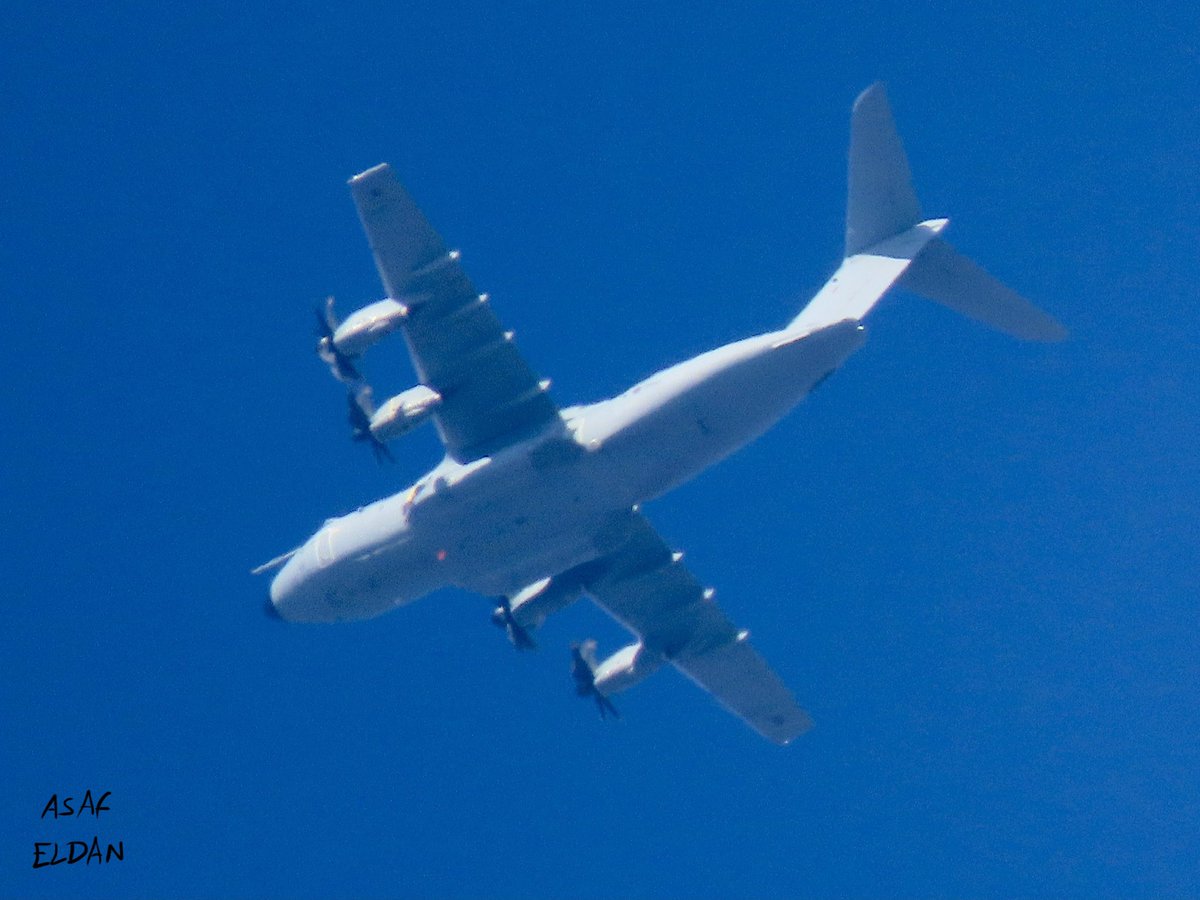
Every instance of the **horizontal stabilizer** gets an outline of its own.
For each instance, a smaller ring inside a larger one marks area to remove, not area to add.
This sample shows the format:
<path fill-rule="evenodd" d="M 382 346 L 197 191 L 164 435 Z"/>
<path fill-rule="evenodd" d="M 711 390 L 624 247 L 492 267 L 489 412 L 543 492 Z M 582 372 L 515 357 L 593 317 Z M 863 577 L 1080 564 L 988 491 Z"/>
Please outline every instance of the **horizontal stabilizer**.
<path fill-rule="evenodd" d="M 903 275 L 897 286 L 903 289 L 916 293 L 1016 338 L 1033 341 L 1051 342 L 1066 339 L 1068 332 L 1058 321 L 1006 286 L 943 240 L 935 239 L 928 244 Z"/>

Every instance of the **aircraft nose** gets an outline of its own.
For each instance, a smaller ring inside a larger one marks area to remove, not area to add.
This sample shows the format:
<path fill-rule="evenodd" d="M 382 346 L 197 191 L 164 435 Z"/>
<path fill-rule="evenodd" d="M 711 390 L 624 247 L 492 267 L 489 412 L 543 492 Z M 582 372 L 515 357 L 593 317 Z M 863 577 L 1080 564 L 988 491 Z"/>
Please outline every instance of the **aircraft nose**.
<path fill-rule="evenodd" d="M 264 601 L 263 611 L 268 618 L 278 621 L 284 621 L 282 617 L 279 613 L 269 592 Z"/>

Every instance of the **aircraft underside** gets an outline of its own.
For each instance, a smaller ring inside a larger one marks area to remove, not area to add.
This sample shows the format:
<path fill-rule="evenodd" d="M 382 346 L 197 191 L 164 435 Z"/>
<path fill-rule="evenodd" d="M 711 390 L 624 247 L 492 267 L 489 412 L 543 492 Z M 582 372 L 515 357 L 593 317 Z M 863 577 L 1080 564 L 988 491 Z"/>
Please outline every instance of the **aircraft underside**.
<path fill-rule="evenodd" d="M 967 259 L 941 237 L 948 220 L 923 218 L 885 93 L 878 84 L 860 94 L 852 112 L 844 259 L 816 296 L 782 329 L 726 345 L 656 373 L 616 398 L 561 410 L 549 394 L 550 383 L 531 369 L 462 265 L 385 164 L 351 178 L 351 190 L 387 296 L 339 321 L 331 297 L 317 313 L 318 354 L 345 388 L 353 439 L 369 445 L 379 461 L 393 458 L 387 444 L 425 422 L 435 422 L 447 458 L 410 488 L 325 524 L 306 543 L 256 570 L 280 569 L 271 586 L 269 612 L 291 621 L 330 622 L 374 617 L 448 585 L 456 585 L 495 600 L 493 616 L 519 650 L 535 647 L 532 632 L 548 617 L 585 593 L 633 634 L 635 642 L 600 661 L 590 640 L 571 648 L 576 692 L 594 698 L 601 715 L 616 714 L 608 696 L 671 664 L 768 739 L 786 744 L 811 724 L 791 693 L 688 568 L 641 514 L 637 505 L 675 488 L 759 436 L 842 364 L 865 341 L 864 318 L 896 284 L 1022 339 L 1052 341 L 1066 336 L 1060 324 Z M 402 333 L 420 383 L 377 405 L 359 366 L 362 353 L 394 330 Z"/>

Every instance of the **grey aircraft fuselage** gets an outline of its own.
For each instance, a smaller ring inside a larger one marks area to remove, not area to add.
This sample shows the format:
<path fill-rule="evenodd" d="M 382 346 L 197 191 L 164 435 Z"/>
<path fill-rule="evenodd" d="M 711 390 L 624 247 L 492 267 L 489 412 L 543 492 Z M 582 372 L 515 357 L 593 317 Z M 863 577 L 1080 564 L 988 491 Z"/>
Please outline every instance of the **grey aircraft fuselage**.
<path fill-rule="evenodd" d="M 619 522 L 637 504 L 661 496 L 760 436 L 865 342 L 864 326 L 854 319 L 812 329 L 794 322 L 784 329 L 728 344 L 656 373 L 615 398 L 562 410 L 561 422 L 493 455 L 461 464 L 448 457 L 408 489 L 326 523 L 289 558 L 271 584 L 270 599 L 281 617 L 293 621 L 328 622 L 372 618 L 450 584 L 487 596 L 511 596 L 524 587 L 608 553 L 619 538 Z"/>

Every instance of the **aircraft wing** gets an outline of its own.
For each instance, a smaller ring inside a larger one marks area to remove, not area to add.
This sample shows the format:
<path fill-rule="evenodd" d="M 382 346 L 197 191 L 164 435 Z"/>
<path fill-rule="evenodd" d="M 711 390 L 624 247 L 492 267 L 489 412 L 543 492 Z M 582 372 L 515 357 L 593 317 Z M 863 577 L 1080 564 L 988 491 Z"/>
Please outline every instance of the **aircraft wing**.
<path fill-rule="evenodd" d="M 786 685 L 750 645 L 747 632 L 738 630 L 712 599 L 712 594 L 681 564 L 682 554 L 673 553 L 645 518 L 635 512 L 632 516 L 627 538 L 614 552 L 602 558 L 584 578 L 584 588 L 599 606 L 640 637 L 644 646 L 658 652 L 695 683 L 712 694 L 722 705 L 766 738 L 784 745 L 811 727 L 811 719 L 797 703 Z"/>
<path fill-rule="evenodd" d="M 522 359 L 506 331 L 461 268 L 457 251 L 451 252 L 386 164 L 365 171 L 350 180 L 351 191 L 387 295 L 408 308 L 402 330 L 420 382 L 437 391 L 443 399 L 434 415 L 442 441 L 451 457 L 460 463 L 491 454 L 561 420 L 557 408 L 547 393 L 548 386 Z"/>

